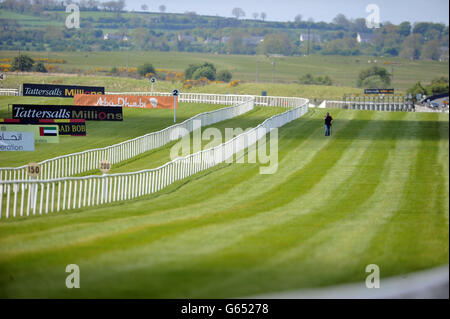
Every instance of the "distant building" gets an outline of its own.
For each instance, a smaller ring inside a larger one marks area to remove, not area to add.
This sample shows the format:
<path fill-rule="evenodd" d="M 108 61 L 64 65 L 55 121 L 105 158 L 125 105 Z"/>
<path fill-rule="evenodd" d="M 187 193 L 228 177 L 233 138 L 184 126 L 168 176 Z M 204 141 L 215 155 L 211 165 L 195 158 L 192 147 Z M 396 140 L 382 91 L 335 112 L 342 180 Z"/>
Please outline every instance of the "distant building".
<path fill-rule="evenodd" d="M 264 37 L 252 36 L 250 37 L 243 37 L 243 44 L 246 45 L 252 45 L 257 46 L 262 42 L 264 41 Z"/>
<path fill-rule="evenodd" d="M 376 35 L 372 33 L 357 33 L 356 40 L 359 43 L 371 43 L 374 39 Z"/>
<path fill-rule="evenodd" d="M 322 42 L 321 36 L 319 34 L 311 33 L 310 34 L 306 33 L 307 34 L 301 33 L 299 37 L 299 41 L 302 42 L 308 41 L 317 42 Z"/>
<path fill-rule="evenodd" d="M 192 42 L 197 42 L 197 37 L 190 35 L 184 35 L 178 34 L 177 38 L 179 42 L 183 41 Z"/>
<path fill-rule="evenodd" d="M 444 62 L 448 62 L 449 60 L 449 47 L 447 46 L 443 46 L 439 48 L 441 53 L 439 60 L 439 61 Z"/>
<path fill-rule="evenodd" d="M 121 34 L 115 33 L 117 34 L 111 34 L 107 33 L 103 35 L 103 40 L 118 40 L 127 41 L 129 40 L 129 36 L 125 34 Z"/>
<path fill-rule="evenodd" d="M 264 37 L 256 36 L 245 36 L 241 38 L 244 45 L 252 45 L 257 46 L 262 42 L 264 41 Z M 222 43 L 227 43 L 230 39 L 230 37 L 222 37 Z"/>
<path fill-rule="evenodd" d="M 216 38 L 206 38 L 208 39 L 204 40 L 204 44 L 216 44 L 220 43 L 220 39 Z"/>

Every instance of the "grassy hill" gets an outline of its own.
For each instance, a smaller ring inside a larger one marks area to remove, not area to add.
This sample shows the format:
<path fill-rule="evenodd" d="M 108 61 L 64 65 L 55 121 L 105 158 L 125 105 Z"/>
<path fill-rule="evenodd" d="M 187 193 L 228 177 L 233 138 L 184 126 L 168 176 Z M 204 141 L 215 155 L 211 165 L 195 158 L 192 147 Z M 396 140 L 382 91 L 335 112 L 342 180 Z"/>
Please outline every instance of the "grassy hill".
<path fill-rule="evenodd" d="M 97 75 L 105 75 L 114 67 L 137 67 L 145 63 L 151 63 L 157 68 L 175 71 L 184 71 L 189 64 L 208 62 L 214 63 L 219 70 L 224 69 L 230 70 L 233 74 L 233 79 L 252 83 L 256 82 L 256 69 L 258 64 L 258 82 L 262 82 L 267 84 L 272 83 L 272 59 L 265 56 L 225 55 L 198 53 L 176 52 L 163 52 L 149 51 L 145 52 L 26 52 L 33 58 L 63 59 L 68 63 L 55 65 L 60 73 L 83 74 L 87 72 L 94 72 L 95 68 L 103 68 L 104 72 L 97 71 Z M 376 58 L 360 56 L 354 57 L 313 55 L 305 57 L 282 57 L 274 58 L 275 63 L 274 82 L 282 85 L 296 82 L 300 76 L 310 73 L 315 76 L 323 76 L 328 75 L 333 81 L 335 86 L 351 88 L 356 86 L 356 81 L 360 71 L 374 65 L 367 62 L 377 60 L 377 66 L 385 67 L 389 72 L 394 74 L 391 87 L 399 91 L 404 91 L 418 81 L 429 82 L 434 78 L 441 76 L 449 76 L 449 62 L 427 61 L 414 61 L 398 58 Z M 19 52 L 9 51 L 0 51 L 0 58 L 14 58 Z M 321 90 L 328 91 L 329 87 L 320 87 Z"/>
<path fill-rule="evenodd" d="M 107 206 L 31 218 L 2 221 L 0 225 L 0 297 L 52 297 L 195 298 L 238 297 L 294 289 L 364 281 L 366 264 L 378 264 L 382 278 L 449 263 L 449 257 L 449 122 L 447 114 L 401 113 L 331 110 L 336 120 L 331 138 L 323 137 L 322 115 L 325 110 L 312 110 L 305 116 L 279 129 L 279 166 L 276 175 L 260 175 L 258 164 L 224 164 L 176 183 L 156 194 L 130 201 L 111 204 Z M 65 288 L 65 266 L 73 263 L 80 265 L 81 289 Z M 242 126 L 255 120 L 249 116 L 229 121 L 230 126 Z"/>

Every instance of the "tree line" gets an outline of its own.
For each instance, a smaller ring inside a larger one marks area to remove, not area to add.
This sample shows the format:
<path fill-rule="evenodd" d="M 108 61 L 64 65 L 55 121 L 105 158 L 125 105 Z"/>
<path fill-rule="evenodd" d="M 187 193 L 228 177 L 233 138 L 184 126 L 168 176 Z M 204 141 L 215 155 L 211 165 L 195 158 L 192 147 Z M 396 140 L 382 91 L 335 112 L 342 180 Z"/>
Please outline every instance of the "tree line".
<path fill-rule="evenodd" d="M 80 1 L 80 10 L 89 10 L 97 13 L 86 15 L 81 14 L 81 30 L 66 29 L 64 23 L 67 16 L 63 5 L 69 3 L 53 0 L 4 0 L 0 5 L 3 9 L 40 16 L 43 21 L 60 22 L 61 26 L 21 26 L 20 20 L 3 19 L 0 24 L 0 50 L 28 50 L 41 51 L 46 50 L 57 51 L 67 49 L 90 51 L 145 50 L 195 52 L 210 52 L 240 54 L 271 54 L 294 55 L 316 54 L 331 55 L 360 55 L 402 57 L 415 60 L 420 59 L 439 60 L 448 58 L 448 26 L 438 23 L 425 22 L 412 24 L 406 21 L 396 25 L 386 21 L 378 30 L 368 29 L 363 18 L 349 19 L 342 14 L 338 14 L 331 23 L 315 22 L 311 19 L 305 21 L 300 14 L 295 15 L 293 21 L 285 22 L 266 21 L 267 14 L 254 12 L 249 19 L 242 19 L 247 15 L 241 8 L 234 8 L 231 12 L 234 18 L 204 16 L 191 12 L 180 14 L 166 13 L 167 8 L 161 4 L 159 13 L 137 12 L 125 15 L 123 11 L 126 5 L 125 0 L 100 2 L 92 0 Z M 106 36 L 105 29 L 112 30 L 114 36 Z M 101 13 L 104 11 L 114 12 L 114 15 Z M 358 33 L 362 39 L 358 43 Z"/>

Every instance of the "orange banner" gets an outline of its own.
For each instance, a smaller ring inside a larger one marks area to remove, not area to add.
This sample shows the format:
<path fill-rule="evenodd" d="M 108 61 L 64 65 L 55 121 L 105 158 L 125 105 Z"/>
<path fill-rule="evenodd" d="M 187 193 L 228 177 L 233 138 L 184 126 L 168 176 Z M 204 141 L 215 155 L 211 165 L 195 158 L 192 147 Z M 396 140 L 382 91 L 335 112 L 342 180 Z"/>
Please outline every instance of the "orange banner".
<path fill-rule="evenodd" d="M 81 106 L 119 106 L 131 108 L 165 109 L 173 109 L 174 97 L 170 96 L 140 96 L 118 95 L 101 95 L 79 94 L 74 95 L 74 105 Z M 178 98 L 177 100 L 177 109 L 178 107 Z"/>

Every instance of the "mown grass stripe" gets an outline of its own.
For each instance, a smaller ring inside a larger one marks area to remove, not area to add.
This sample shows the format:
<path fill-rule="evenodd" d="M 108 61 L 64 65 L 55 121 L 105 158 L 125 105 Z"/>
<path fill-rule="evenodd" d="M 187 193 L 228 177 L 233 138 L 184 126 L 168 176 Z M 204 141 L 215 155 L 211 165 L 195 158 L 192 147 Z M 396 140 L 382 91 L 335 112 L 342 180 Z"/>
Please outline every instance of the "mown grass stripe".
<path fill-rule="evenodd" d="M 380 172 L 379 182 L 373 194 L 366 202 L 343 219 L 322 228 L 317 234 L 300 245 L 286 251 L 276 258 L 258 268 L 258 276 L 272 276 L 270 269 L 283 267 L 286 273 L 301 272 L 304 276 L 294 276 L 280 288 L 291 289 L 305 288 L 309 286 L 319 286 L 337 284 L 351 280 L 358 282 L 364 287 L 365 274 L 365 265 L 372 263 L 371 256 L 369 247 L 372 239 L 385 225 L 401 203 L 402 198 L 401 193 L 389 192 L 389 186 L 396 186 L 401 190 L 408 182 L 409 171 L 413 164 L 413 159 L 407 156 L 410 152 L 414 153 L 414 149 L 410 146 L 405 147 L 404 143 L 397 142 L 389 148 L 389 154 L 384 166 Z M 416 126 L 401 126 L 399 140 L 406 138 L 415 130 Z M 321 277 L 307 276 L 318 271 L 322 273 Z M 274 277 L 274 281 L 286 281 L 285 278 Z M 401 162 L 397 160 L 398 155 L 407 160 Z M 413 146 L 415 142 L 407 141 Z"/>
<path fill-rule="evenodd" d="M 449 256 L 448 245 L 440 244 L 449 240 L 446 205 L 442 199 L 446 197 L 444 193 L 445 189 L 445 179 L 449 177 L 442 174 L 441 165 L 437 164 L 440 149 L 435 141 L 442 138 L 439 126 L 444 125 L 435 120 L 438 114 L 427 115 L 433 121 L 419 121 L 419 135 L 427 137 L 417 141 L 418 152 L 415 158 L 415 164 L 409 175 L 407 186 L 403 191 L 402 204 L 389 221 L 389 224 L 374 237 L 370 249 L 374 254 L 373 262 L 378 264 L 389 265 L 384 272 L 384 277 L 402 273 L 407 263 L 409 271 L 418 270 L 438 265 L 444 261 L 448 264 Z M 414 259 L 414 263 L 408 264 L 410 259 Z"/>
<path fill-rule="evenodd" d="M 290 265 L 293 260 L 300 259 L 300 264 L 296 264 L 297 270 L 303 268 L 306 273 L 312 271 L 305 266 L 310 266 L 314 270 L 325 265 L 309 263 L 308 259 L 321 250 L 321 238 L 325 233 L 331 244 L 335 239 L 331 230 L 336 226 L 348 223 L 361 214 L 360 209 L 374 193 L 382 175 L 370 166 L 377 166 L 382 168 L 395 144 L 390 147 L 382 147 L 380 152 L 380 141 L 372 141 L 365 149 L 362 158 L 367 159 L 366 163 L 358 161 L 358 165 L 347 178 L 340 183 L 336 184 L 331 195 L 323 194 L 323 201 L 316 200 L 316 206 L 306 214 L 301 214 L 285 223 L 274 225 L 228 249 L 219 257 L 226 266 L 240 267 L 238 274 L 226 280 L 221 281 L 218 291 L 228 291 L 238 282 L 243 281 L 255 283 L 260 277 L 271 278 L 264 282 L 266 287 L 288 289 L 295 286 L 299 287 L 315 280 L 309 276 L 303 276 L 298 280 L 289 277 L 288 271 L 296 272 Z M 378 127 L 372 134 L 380 132 L 397 134 L 400 130 L 387 121 L 382 127 Z M 355 198 L 354 192 L 348 193 L 345 189 L 355 189 L 366 195 Z M 239 263 L 245 256 L 254 266 Z M 273 270 L 281 266 L 286 272 L 276 274 Z M 253 294 L 252 285 L 247 285 L 247 294 Z M 251 256 L 255 255 L 264 256 L 258 260 L 252 260 Z M 253 289 L 262 290 L 263 286 L 259 285 Z M 267 241 L 263 238 L 272 238 L 277 240 Z M 328 275 L 323 275 L 320 280 L 324 280 Z M 328 267 L 334 267 L 332 260 Z M 209 291 L 216 289 L 209 285 Z M 321 262 L 326 262 L 327 258 L 322 258 Z M 228 296 L 224 293 L 221 297 Z M 209 292 L 205 290 L 204 295 Z"/>

